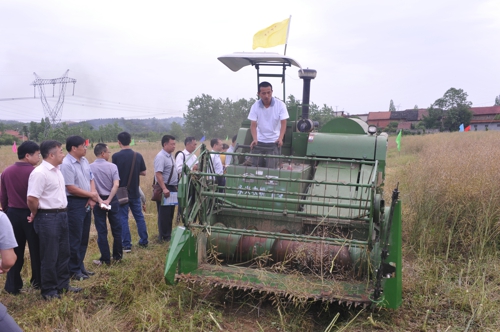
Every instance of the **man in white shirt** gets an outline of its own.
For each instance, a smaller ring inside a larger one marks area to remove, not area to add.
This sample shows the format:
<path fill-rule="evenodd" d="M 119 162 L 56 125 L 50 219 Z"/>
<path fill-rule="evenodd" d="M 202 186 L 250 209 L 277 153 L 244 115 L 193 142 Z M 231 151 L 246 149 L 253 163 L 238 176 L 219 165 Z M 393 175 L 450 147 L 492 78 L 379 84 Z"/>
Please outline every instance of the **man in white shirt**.
<path fill-rule="evenodd" d="M 216 174 L 221 176 L 216 176 L 215 179 L 219 187 L 224 186 L 225 186 L 225 178 L 222 176 L 224 171 L 222 163 L 219 154 L 211 154 L 210 156 L 212 160 L 213 167 L 214 168 L 210 171 Z M 213 139 L 212 139 L 210 143 L 212 148 L 212 152 L 222 152 L 222 150 L 223 144 L 221 139 L 215 138 Z M 223 192 L 223 189 L 219 190 Z"/>
<path fill-rule="evenodd" d="M 286 128 L 286 121 L 289 117 L 285 103 L 276 98 L 272 97 L 272 85 L 268 82 L 260 82 L 258 93 L 260 100 L 256 101 L 251 108 L 248 118 L 251 122 L 251 132 L 253 140 L 250 145 L 252 149 L 252 153 L 257 154 L 280 155 Z M 252 157 L 252 166 L 275 168 L 279 165 L 279 159 L 273 158 Z"/>
<path fill-rule="evenodd" d="M 197 170 L 198 161 L 197 160 L 197 156 L 193 153 L 197 146 L 197 142 L 195 137 L 187 137 L 184 142 L 185 148 L 183 151 L 179 151 L 176 155 L 176 165 L 177 173 L 180 175 L 182 171 L 183 164 L 185 163 L 189 168 L 193 170 Z"/>
<path fill-rule="evenodd" d="M 232 138 L 232 143 L 229 148 L 226 152 L 230 153 L 234 153 L 234 151 L 236 143 L 237 135 L 234 135 Z M 231 164 L 232 158 L 234 156 L 230 155 L 226 155 L 225 164 L 226 167 Z"/>
<path fill-rule="evenodd" d="M 65 291 L 78 292 L 82 289 L 69 286 L 70 275 L 69 266 L 70 253 L 68 220 L 67 213 L 67 198 L 64 178 L 59 168 L 63 161 L 64 155 L 60 142 L 49 140 L 41 143 L 40 150 L 43 160 L 41 164 L 32 171 L 29 178 L 27 196 L 27 203 L 31 213 L 27 220 L 33 223 L 35 231 L 39 237 L 41 266 L 41 293 L 44 299 L 48 300 L 61 297 L 58 295 Z"/>

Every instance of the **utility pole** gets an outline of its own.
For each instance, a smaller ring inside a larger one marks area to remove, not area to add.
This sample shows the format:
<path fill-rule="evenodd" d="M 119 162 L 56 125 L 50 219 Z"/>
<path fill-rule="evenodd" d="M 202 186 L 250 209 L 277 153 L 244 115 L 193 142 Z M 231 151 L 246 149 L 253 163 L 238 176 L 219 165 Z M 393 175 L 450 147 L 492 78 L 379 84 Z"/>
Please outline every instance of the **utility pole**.
<path fill-rule="evenodd" d="M 32 73 L 35 75 L 36 79 L 30 84 L 34 86 L 34 94 L 36 98 L 36 87 L 38 87 L 40 92 L 40 97 L 44 111 L 46 117 L 49 118 L 52 128 L 56 128 L 59 124 L 62 114 L 62 110 L 64 102 L 67 83 L 73 83 L 73 96 L 76 82 L 76 79 L 70 78 L 68 76 L 69 68 L 63 75 L 62 77 L 51 79 L 43 79 L 39 77 L 36 73 Z M 53 90 L 52 97 L 56 96 L 55 95 L 55 85 L 58 84 L 60 85 L 59 90 L 59 94 L 58 99 L 54 107 L 51 107 L 48 102 L 45 92 L 45 85 L 49 85 L 47 84 L 52 84 Z M 46 124 L 45 132 L 48 128 L 49 124 Z"/>

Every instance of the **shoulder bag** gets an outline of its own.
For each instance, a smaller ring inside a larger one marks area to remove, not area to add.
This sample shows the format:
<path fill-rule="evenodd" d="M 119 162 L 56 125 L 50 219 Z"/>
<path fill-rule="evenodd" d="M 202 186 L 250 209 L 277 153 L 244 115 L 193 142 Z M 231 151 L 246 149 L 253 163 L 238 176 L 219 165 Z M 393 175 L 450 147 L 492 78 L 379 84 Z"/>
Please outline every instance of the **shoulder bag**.
<path fill-rule="evenodd" d="M 116 196 L 118 200 L 120 205 L 124 205 L 129 203 L 128 191 L 135 164 L 136 156 L 136 152 L 134 152 L 131 169 L 129 175 L 127 186 L 121 187 L 119 187 L 116 193 Z"/>
<path fill-rule="evenodd" d="M 153 181 L 153 186 L 152 184 L 153 191 L 151 200 L 157 202 L 161 202 L 162 196 L 163 191 L 161 187 L 157 182 L 156 184 L 156 176 L 154 176 Z M 173 174 L 175 167 L 175 163 L 171 158 L 172 162 L 172 168 L 168 179 L 167 184 L 169 184 Z"/>

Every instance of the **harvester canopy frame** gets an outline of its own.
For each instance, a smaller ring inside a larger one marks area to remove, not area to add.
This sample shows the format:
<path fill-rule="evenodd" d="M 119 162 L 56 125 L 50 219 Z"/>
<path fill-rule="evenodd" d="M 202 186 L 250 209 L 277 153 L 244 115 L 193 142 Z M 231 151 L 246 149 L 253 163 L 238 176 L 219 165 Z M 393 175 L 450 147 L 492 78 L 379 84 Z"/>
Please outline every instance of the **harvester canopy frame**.
<path fill-rule="evenodd" d="M 260 82 L 260 77 L 276 77 L 281 78 L 283 86 L 283 101 L 286 100 L 286 95 L 285 72 L 287 67 L 295 66 L 302 69 L 301 65 L 297 61 L 290 57 L 276 53 L 258 52 L 236 52 L 236 53 L 225 55 L 218 58 L 221 62 L 234 72 L 236 72 L 245 67 L 250 65 L 255 67 L 257 71 L 257 87 Z M 282 74 L 264 73 L 260 72 L 261 67 L 282 67 Z"/>

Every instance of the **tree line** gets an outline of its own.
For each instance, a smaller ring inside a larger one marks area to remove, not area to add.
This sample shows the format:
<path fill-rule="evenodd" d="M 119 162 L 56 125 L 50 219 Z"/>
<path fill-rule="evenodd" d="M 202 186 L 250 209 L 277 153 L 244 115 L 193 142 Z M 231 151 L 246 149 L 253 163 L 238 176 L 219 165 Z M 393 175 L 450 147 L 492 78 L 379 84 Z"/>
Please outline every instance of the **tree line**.
<path fill-rule="evenodd" d="M 229 99 L 215 98 L 206 93 L 189 100 L 187 111 L 183 114 L 183 118 L 173 122 L 163 119 L 128 120 L 123 118 L 119 119 L 101 119 L 86 121 L 75 124 L 62 123 L 56 127 L 52 127 L 48 118 L 42 118 L 39 123 L 33 121 L 28 124 L 19 123 L 11 124 L 0 122 L 0 145 L 9 145 L 21 139 L 5 134 L 5 129 L 14 129 L 30 139 L 38 142 L 48 139 L 55 139 L 64 142 L 68 136 L 79 135 L 94 142 L 109 142 L 116 141 L 118 133 L 125 130 L 129 132 L 136 138 L 151 141 L 159 141 L 164 134 L 171 134 L 181 142 L 188 136 L 212 138 L 217 137 L 223 139 L 235 135 L 243 122 L 247 117 L 251 107 L 256 100 L 252 98 L 233 101 Z M 457 131 L 461 124 L 468 125 L 473 115 L 470 109 L 473 103 L 467 100 L 468 94 L 461 89 L 450 88 L 444 95 L 428 107 L 428 113 L 414 129 L 433 129 Z M 325 104 L 320 106 L 310 101 L 309 118 L 318 122 L 321 126 L 337 115 L 333 108 Z M 285 102 L 290 113 L 295 112 L 301 113 L 301 101 L 290 94 Z M 390 132 L 395 132 L 399 122 L 391 122 L 384 130 Z M 394 103 L 391 99 L 389 111 L 397 111 Z M 496 96 L 494 105 L 500 105 L 500 96 Z"/>
<path fill-rule="evenodd" d="M 221 98 L 216 99 L 211 96 L 206 94 L 201 95 L 189 100 L 187 112 L 184 115 L 184 126 L 172 123 L 171 134 L 181 140 L 187 136 L 193 136 L 198 138 L 205 136 L 207 139 L 216 137 L 221 138 L 231 137 L 236 134 L 243 121 L 247 119 L 250 109 L 256 100 L 253 98 L 246 99 L 242 98 L 236 101 Z M 332 107 L 325 104 L 320 106 L 310 101 L 309 108 L 309 118 L 322 124 L 335 117 L 335 113 Z M 301 101 L 290 94 L 285 102 L 289 113 L 294 112 L 301 114 Z"/>

